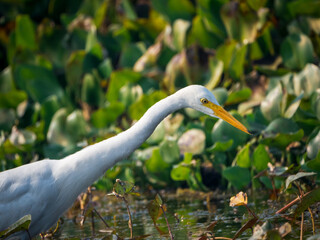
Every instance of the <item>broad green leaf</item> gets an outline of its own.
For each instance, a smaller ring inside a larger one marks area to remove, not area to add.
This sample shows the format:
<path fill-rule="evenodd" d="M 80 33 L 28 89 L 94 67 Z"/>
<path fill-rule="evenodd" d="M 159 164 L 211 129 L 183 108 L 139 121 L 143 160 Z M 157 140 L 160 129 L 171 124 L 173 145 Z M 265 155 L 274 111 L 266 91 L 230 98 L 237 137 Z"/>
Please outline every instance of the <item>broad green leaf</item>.
<path fill-rule="evenodd" d="M 187 35 L 189 29 L 191 25 L 192 24 L 188 21 L 180 19 L 177 19 L 173 24 L 173 43 L 177 51 L 181 51 L 182 50 L 186 47 Z"/>
<path fill-rule="evenodd" d="M 25 129 L 22 129 L 18 130 L 12 130 L 12 131 L 9 137 L 10 142 L 14 145 L 32 145 L 34 144 L 36 140 L 36 136 L 34 132 Z"/>
<path fill-rule="evenodd" d="M 230 65 L 229 68 L 229 73 L 232 78 L 238 80 L 243 76 L 244 72 L 244 68 L 246 57 L 247 49 L 247 45 L 243 45 L 241 46 L 237 46 L 235 49 L 235 51 L 231 59 Z"/>
<path fill-rule="evenodd" d="M 13 78 L 12 74 L 12 70 L 10 66 L 7 67 L 1 71 L 0 76 L 0 93 L 5 93 L 10 92 L 16 90 L 15 87 Z"/>
<path fill-rule="evenodd" d="M 145 141 L 149 144 L 152 145 L 158 144 L 163 141 L 164 138 L 166 133 L 164 124 L 165 123 L 161 122 L 160 123 L 156 128 L 149 138 Z"/>
<path fill-rule="evenodd" d="M 119 102 L 112 102 L 111 104 L 104 108 L 101 108 L 94 112 L 93 113 L 91 117 L 91 121 L 94 126 L 98 128 L 102 128 L 106 127 L 110 124 L 115 122 L 120 115 L 124 112 L 125 108 L 123 104 Z"/>
<path fill-rule="evenodd" d="M 18 15 L 16 18 L 16 24 L 15 28 L 16 34 L 15 33 L 16 47 L 18 48 L 34 50 L 38 47 L 37 46 L 35 34 L 35 30 L 32 22 L 29 16 L 27 15 Z"/>
<path fill-rule="evenodd" d="M 132 68 L 135 64 L 137 60 L 141 57 L 146 50 L 145 44 L 143 42 L 139 42 L 137 43 L 129 43 L 124 46 L 121 52 L 121 55 L 119 61 L 119 65 L 124 68 Z"/>
<path fill-rule="evenodd" d="M 301 94 L 292 101 L 285 112 L 284 115 L 285 118 L 290 118 L 295 114 L 297 110 L 300 105 L 301 100 L 303 96 L 303 93 Z"/>
<path fill-rule="evenodd" d="M 82 87 L 81 92 L 81 101 L 86 103 L 90 105 L 91 106 L 98 106 L 102 105 L 103 101 L 103 94 L 102 89 L 99 82 L 94 76 L 90 74 L 86 74 L 83 79 Z"/>
<path fill-rule="evenodd" d="M 162 206 L 163 205 L 163 201 L 160 195 L 158 194 L 156 194 L 155 200 L 159 206 Z"/>
<path fill-rule="evenodd" d="M 320 201 L 320 188 L 317 188 L 308 194 L 304 195 L 301 199 L 301 200 L 298 205 L 296 209 L 295 210 L 294 217 L 296 218 L 302 214 L 305 210 L 313 204 L 314 204 Z"/>
<path fill-rule="evenodd" d="M 311 63 L 314 59 L 313 54 L 313 46 L 311 41 L 309 37 L 303 34 L 299 33 L 295 33 L 288 35 L 281 45 L 281 50 L 280 50 L 283 61 L 286 67 L 290 69 L 302 69 L 307 63 Z"/>
<path fill-rule="evenodd" d="M 208 149 L 207 150 L 207 151 L 212 153 L 221 152 L 225 152 L 229 150 L 233 144 L 233 140 L 231 138 L 229 141 L 223 142 L 215 142 L 213 146 L 212 146 Z"/>
<path fill-rule="evenodd" d="M 303 137 L 304 136 L 304 132 L 303 129 L 301 129 L 295 132 L 285 133 L 278 133 L 264 136 L 266 137 L 259 142 L 265 145 L 279 147 L 279 148 L 284 149 L 291 143 L 296 141 L 300 141 Z"/>
<path fill-rule="evenodd" d="M 15 123 L 16 117 L 15 111 L 12 109 L 0 109 L 0 128 L 1 130 L 10 131 L 12 127 Z"/>
<path fill-rule="evenodd" d="M 159 173 L 169 168 L 171 166 L 163 160 L 161 156 L 159 148 L 155 148 L 152 153 L 152 154 L 151 158 L 146 161 L 146 165 L 145 165 L 148 171 L 152 173 Z"/>
<path fill-rule="evenodd" d="M 106 59 L 102 62 L 100 64 L 98 67 L 98 70 L 101 76 L 105 79 L 109 78 L 109 77 L 111 74 L 113 70 L 112 64 L 110 59 L 108 58 Z"/>
<path fill-rule="evenodd" d="M 315 137 L 312 138 L 307 145 L 307 155 L 310 159 L 314 159 L 316 157 L 320 150 L 320 130 L 319 130 Z"/>
<path fill-rule="evenodd" d="M 306 161 L 306 166 L 313 171 L 320 172 L 320 153 L 319 151 L 315 159 L 311 160 L 307 162 Z"/>
<path fill-rule="evenodd" d="M 216 88 L 211 91 L 212 93 L 215 97 L 220 105 L 224 105 L 228 98 L 228 91 L 224 88 Z"/>
<path fill-rule="evenodd" d="M 187 20 L 191 20 L 193 15 L 195 11 L 193 4 L 188 0 L 183 0 L 179 1 L 173 0 L 151 0 L 152 7 L 158 12 L 165 17 L 166 20 L 171 23 L 175 20 L 180 18 L 183 19 Z"/>
<path fill-rule="evenodd" d="M 154 104 L 162 99 L 166 97 L 166 95 L 164 92 L 160 91 L 155 91 L 153 93 L 141 96 L 142 97 L 138 99 L 138 101 L 131 105 L 129 109 L 129 115 L 131 119 L 140 119 L 145 112 Z"/>
<path fill-rule="evenodd" d="M 243 168 L 249 168 L 251 166 L 250 153 L 250 144 L 246 144 L 238 153 L 236 156 L 236 161 L 238 165 L 239 166 Z"/>
<path fill-rule="evenodd" d="M 269 155 L 266 149 L 265 145 L 261 144 L 259 144 L 255 149 L 253 153 L 253 164 L 257 171 L 262 171 L 266 169 L 267 169 L 268 162 L 271 160 Z"/>
<path fill-rule="evenodd" d="M 279 85 L 269 92 L 265 99 L 262 102 L 260 108 L 263 115 L 266 119 L 270 121 L 276 119 L 274 118 L 280 117 L 282 112 L 281 109 L 281 103 L 283 95 L 282 88 L 280 84 Z"/>
<path fill-rule="evenodd" d="M 287 119 L 283 118 L 277 118 L 270 123 L 265 130 L 266 135 L 267 134 L 286 133 L 294 133 L 299 130 L 299 128 L 297 124 L 292 120 Z"/>
<path fill-rule="evenodd" d="M 207 84 L 206 83 L 206 88 L 210 89 L 209 90 L 213 89 L 214 92 L 216 89 L 214 89 L 220 82 L 222 74 L 223 74 L 223 63 L 222 61 L 212 57 L 211 58 L 210 56 L 209 61 L 210 77 Z M 217 99 L 220 104 L 225 104 L 223 103 L 222 103 Z"/>
<path fill-rule="evenodd" d="M 27 99 L 27 94 L 23 91 L 18 90 L 14 90 L 4 93 L 0 92 L 0 108 L 16 108 L 19 104 Z"/>
<path fill-rule="evenodd" d="M 14 74 L 15 80 L 17 84 L 21 89 L 25 90 L 28 94 L 33 100 L 41 103 L 45 101 L 47 97 L 54 95 L 59 99 L 65 99 L 65 94 L 62 88 L 59 84 L 58 81 L 52 71 L 42 67 L 31 65 L 24 65 L 18 65 L 15 69 Z"/>
<path fill-rule="evenodd" d="M 298 172 L 298 173 L 294 175 L 289 175 L 291 176 L 287 177 L 286 182 L 286 190 L 292 182 L 303 177 L 306 177 L 316 175 L 316 173 L 312 172 Z"/>
<path fill-rule="evenodd" d="M 320 14 L 318 10 L 320 7 L 320 2 L 316 0 L 298 0 L 294 1 L 285 3 L 287 5 L 289 12 L 293 15 L 291 16 L 295 17 L 298 15 L 308 15 L 318 17 L 320 17 Z"/>
<path fill-rule="evenodd" d="M 217 59 L 222 61 L 223 63 L 224 71 L 228 71 L 232 58 L 237 46 L 237 42 L 235 41 L 229 41 L 225 43 L 217 48 L 216 53 L 216 57 Z"/>
<path fill-rule="evenodd" d="M 126 107 L 127 108 L 132 104 L 137 101 L 137 99 L 143 95 L 143 91 L 140 85 L 128 84 L 127 84 L 120 89 L 120 94 L 119 98 L 120 100 Z"/>
<path fill-rule="evenodd" d="M 17 221 L 11 225 L 7 229 L 0 232 L 0 238 L 3 239 L 4 239 L 15 233 L 22 231 L 27 231 L 29 228 L 32 219 L 30 214 L 24 216 Z"/>
<path fill-rule="evenodd" d="M 171 140 L 165 139 L 165 140 L 161 142 L 159 147 L 160 153 L 164 161 L 170 164 L 171 164 L 179 160 L 180 154 L 179 147 L 176 141 L 175 140 Z"/>
<path fill-rule="evenodd" d="M 128 69 L 126 69 L 124 70 L 116 71 L 111 73 L 110 80 L 110 82 L 107 93 L 107 98 L 109 102 L 118 101 L 119 99 L 119 91 L 127 82 L 133 83 L 137 82 L 141 77 L 141 74 L 136 72 L 134 72 Z"/>
<path fill-rule="evenodd" d="M 189 176 L 191 171 L 190 167 L 179 164 L 174 166 L 171 171 L 171 178 L 175 181 L 185 181 L 187 180 Z"/>
<path fill-rule="evenodd" d="M 75 142 L 82 140 L 82 138 L 84 138 L 88 131 L 88 127 L 86 122 L 81 111 L 79 110 L 75 110 L 67 116 L 65 123 L 66 124 L 65 127 L 66 131 L 73 140 Z"/>
<path fill-rule="evenodd" d="M 162 211 L 159 205 L 156 200 L 152 200 L 148 203 L 147 207 L 149 214 L 154 223 L 155 225 L 157 220 L 161 215 L 162 213 Z"/>
<path fill-rule="evenodd" d="M 252 93 L 251 89 L 249 88 L 242 88 L 241 90 L 237 91 L 231 92 L 226 102 L 227 105 L 236 104 L 247 100 L 251 97 Z"/>
<path fill-rule="evenodd" d="M 316 90 L 320 88 L 320 71 L 319 67 L 313 64 L 307 64 L 298 74 L 294 75 L 293 82 L 295 94 L 298 96 L 303 93 L 304 98 L 309 98 Z"/>
<path fill-rule="evenodd" d="M 227 179 L 230 183 L 238 189 L 241 189 L 247 186 L 250 182 L 251 181 L 250 172 L 247 168 L 242 168 L 238 166 L 234 166 L 232 167 L 228 167 L 224 169 L 222 173 L 223 177 Z"/>

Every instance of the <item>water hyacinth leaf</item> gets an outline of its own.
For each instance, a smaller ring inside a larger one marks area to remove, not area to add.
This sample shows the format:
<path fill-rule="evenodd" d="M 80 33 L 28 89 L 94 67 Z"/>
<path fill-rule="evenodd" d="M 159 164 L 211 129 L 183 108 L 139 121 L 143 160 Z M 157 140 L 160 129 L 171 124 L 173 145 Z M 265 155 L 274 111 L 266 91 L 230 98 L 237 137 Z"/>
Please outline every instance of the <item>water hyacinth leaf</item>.
<path fill-rule="evenodd" d="M 146 161 L 146 165 L 145 165 L 148 171 L 152 173 L 158 173 L 164 171 L 170 167 L 170 165 L 163 160 L 161 156 L 159 148 L 158 147 L 153 150 L 151 158 Z"/>
<path fill-rule="evenodd" d="M 34 50 L 38 47 L 37 46 L 35 32 L 35 30 L 32 22 L 29 16 L 27 15 L 18 15 L 16 18 L 16 34 L 15 32 L 16 47 L 18 48 Z"/>
<path fill-rule="evenodd" d="M 153 93 L 141 96 L 138 100 L 129 107 L 129 115 L 131 119 L 140 119 L 145 112 L 155 103 L 166 97 L 166 95 L 164 92 L 160 91 L 153 92 Z M 114 80 L 117 81 L 119 80 Z"/>
<path fill-rule="evenodd" d="M 98 70 L 102 78 L 107 79 L 111 74 L 113 70 L 112 64 L 110 59 L 108 58 L 107 58 L 103 60 L 98 67 Z"/>
<path fill-rule="evenodd" d="M 298 74 L 294 75 L 293 81 L 294 91 L 297 96 L 303 93 L 304 97 L 305 98 L 309 98 L 316 90 L 316 89 L 320 88 L 320 71 L 319 67 L 313 64 L 307 64 Z"/>
<path fill-rule="evenodd" d="M 91 74 L 86 74 L 83 79 L 82 87 L 81 92 L 81 101 L 86 103 L 90 105 L 91 106 L 99 106 L 102 104 L 103 98 L 103 94 L 102 89 L 98 80 Z"/>
<path fill-rule="evenodd" d="M 146 50 L 144 43 L 140 42 L 136 43 L 129 43 L 124 46 L 121 52 L 121 55 L 119 61 L 119 65 L 124 68 L 130 68 L 134 66 L 136 62 L 143 54 Z"/>
<path fill-rule="evenodd" d="M 10 130 L 14 124 L 16 119 L 16 115 L 14 110 L 12 109 L 0 109 L 0 128 L 1 130 L 10 131 Z"/>
<path fill-rule="evenodd" d="M 12 90 L 14 91 L 4 92 L 6 93 L 0 92 L 0 108 L 16 108 L 19 104 L 27 99 L 27 95 L 26 92 L 18 90 Z"/>
<path fill-rule="evenodd" d="M 281 45 L 281 50 L 280 50 L 283 61 L 286 67 L 290 69 L 302 69 L 307 63 L 311 63 L 314 59 L 313 54 L 313 46 L 311 41 L 309 37 L 301 33 L 293 33 L 289 35 L 288 35 Z"/>
<path fill-rule="evenodd" d="M 307 154 L 308 158 L 312 159 L 316 158 L 316 157 L 320 150 L 320 129 L 317 134 L 311 139 L 307 145 Z"/>
<path fill-rule="evenodd" d="M 267 134 L 286 133 L 293 133 L 299 130 L 299 128 L 297 124 L 292 120 L 283 118 L 277 118 L 270 123 L 265 130 L 266 135 Z"/>
<path fill-rule="evenodd" d="M 124 112 L 125 108 L 123 104 L 119 102 L 111 102 L 107 107 L 98 109 L 97 111 L 93 112 L 93 114 L 91 116 L 91 121 L 94 126 L 98 128 L 102 128 L 106 127 L 110 124 L 115 122 L 120 115 Z"/>
<path fill-rule="evenodd" d="M 34 132 L 24 129 L 16 130 L 18 129 L 13 129 L 11 135 L 10 133 L 9 139 L 12 144 L 17 146 L 20 145 L 32 145 L 34 144 L 36 140 L 36 136 Z"/>
<path fill-rule="evenodd" d="M 68 115 L 65 121 L 65 127 L 66 131 L 73 140 L 75 142 L 80 141 L 86 135 L 88 131 L 88 127 L 86 122 L 81 111 L 79 110 L 74 110 L 73 112 Z"/>
<path fill-rule="evenodd" d="M 263 115 L 266 119 L 270 121 L 273 120 L 278 117 L 281 116 L 282 111 L 281 110 L 281 103 L 283 95 L 282 88 L 280 84 L 279 85 L 270 91 L 266 97 L 262 102 L 260 108 Z"/>
<path fill-rule="evenodd" d="M 218 85 L 220 80 L 223 72 L 223 62 L 213 57 L 209 57 L 209 61 L 210 77 L 207 84 L 206 83 L 206 88 L 210 89 L 209 90 L 214 89 Z M 221 104 L 225 104 L 219 101 L 217 101 Z"/>
<path fill-rule="evenodd" d="M 243 46 L 238 46 L 236 47 L 230 62 L 229 69 L 229 73 L 232 78 L 235 79 L 239 80 L 243 75 L 244 73 L 244 69 L 245 59 L 247 51 L 247 45 L 241 45 Z"/>
<path fill-rule="evenodd" d="M 250 151 L 250 144 L 247 144 L 237 153 L 236 158 L 237 165 L 243 168 L 249 168 L 251 166 Z"/>
<path fill-rule="evenodd" d="M 301 200 L 298 205 L 296 209 L 295 210 L 294 214 L 294 218 L 296 218 L 302 214 L 305 210 L 313 204 L 314 204 L 320 201 L 320 188 L 318 188 L 305 195 L 301 198 Z"/>
<path fill-rule="evenodd" d="M 229 149 L 231 150 L 235 149 L 237 146 L 242 145 L 245 143 L 248 138 L 248 134 L 245 133 L 237 129 L 226 122 L 220 119 L 219 119 L 214 126 L 211 133 L 212 140 L 214 143 L 217 142 L 226 142 L 230 140 L 231 139 L 233 140 L 233 144 L 231 148 Z M 243 123 L 245 121 L 244 120 L 239 114 L 235 113 L 231 113 L 236 119 Z"/>
<path fill-rule="evenodd" d="M 320 90 L 317 90 L 312 99 L 311 100 L 311 105 L 314 112 L 318 120 L 320 120 Z"/>
<path fill-rule="evenodd" d="M 191 43 L 195 42 L 199 44 L 201 46 L 205 48 L 215 48 L 217 47 L 223 42 L 220 36 L 218 36 L 210 31 L 209 31 L 206 23 L 207 23 L 206 19 L 201 18 L 200 16 L 195 16 L 193 19 L 191 27 L 191 31 L 190 36 L 187 36 L 191 39 L 189 40 Z"/>
<path fill-rule="evenodd" d="M 180 152 L 182 154 L 186 153 L 186 152 L 194 154 L 201 154 L 203 151 L 205 147 L 205 138 L 206 138 L 205 134 L 202 130 L 198 129 L 190 129 L 181 136 L 178 141 Z"/>
<path fill-rule="evenodd" d="M 311 160 L 306 163 L 306 166 L 313 171 L 315 171 L 319 173 L 320 171 L 320 153 L 319 151 L 315 159 Z"/>
<path fill-rule="evenodd" d="M 137 99 L 143 95 L 143 91 L 140 85 L 129 84 L 125 84 L 120 90 L 120 94 L 119 99 L 121 103 L 123 103 L 126 108 L 127 108 L 132 104 L 137 101 Z"/>
<path fill-rule="evenodd" d="M 165 127 L 163 122 L 161 122 L 156 128 L 154 132 L 151 135 L 146 141 L 148 144 L 153 145 L 158 144 L 163 141 L 164 138 L 166 133 Z"/>
<path fill-rule="evenodd" d="M 313 176 L 317 174 L 313 172 L 300 172 L 294 175 L 289 175 L 291 176 L 287 177 L 286 182 L 286 189 L 288 189 L 288 188 L 294 180 L 295 181 L 303 177 Z"/>
<path fill-rule="evenodd" d="M 165 140 L 161 142 L 159 147 L 160 153 L 164 161 L 170 164 L 171 164 L 179 160 L 180 154 L 179 147 L 176 141 L 174 140 L 165 139 Z"/>
<path fill-rule="evenodd" d="M 3 239 L 4 239 L 15 233 L 22 231 L 26 231 L 28 230 L 31 223 L 32 218 L 30 214 L 24 216 L 17 221 L 11 225 L 5 230 L 0 232 L 0 238 Z"/>
<path fill-rule="evenodd" d="M 295 114 L 297 110 L 300 105 L 301 100 L 303 97 L 303 93 L 301 94 L 294 99 L 290 104 L 284 114 L 285 119 L 286 118 L 290 118 Z"/>
<path fill-rule="evenodd" d="M 304 133 L 303 129 L 301 129 L 296 132 L 286 133 L 279 133 L 267 136 L 263 139 L 262 139 L 260 143 L 271 146 L 280 147 L 278 148 L 285 149 L 290 143 L 294 142 L 299 141 L 303 138 L 304 134 Z"/>
<path fill-rule="evenodd" d="M 224 105 L 228 98 L 228 91 L 224 88 L 216 88 L 211 91 L 212 93 L 215 97 L 219 103 L 220 105 Z"/>
<path fill-rule="evenodd" d="M 237 46 L 237 42 L 235 41 L 231 41 L 227 42 L 218 47 L 216 51 L 216 57 L 217 59 L 222 61 L 223 63 L 224 71 L 228 71 L 230 63 Z"/>
<path fill-rule="evenodd" d="M 134 83 L 141 79 L 141 74 L 130 70 L 128 69 L 123 69 L 125 70 L 115 71 L 111 73 L 109 86 L 107 92 L 107 98 L 109 102 L 118 101 L 119 99 L 119 91 L 127 82 Z"/>
<path fill-rule="evenodd" d="M 251 89 L 246 87 L 247 88 L 242 88 L 241 90 L 237 91 L 231 92 L 226 102 L 227 105 L 236 104 L 247 100 L 251 97 L 252 93 Z"/>
<path fill-rule="evenodd" d="M 247 168 L 242 168 L 238 166 L 231 166 L 233 167 L 228 167 L 224 169 L 222 173 L 223 177 L 227 179 L 232 185 L 238 189 L 241 189 L 247 186 L 250 182 L 251 181 L 250 172 Z"/>
<path fill-rule="evenodd" d="M 173 24 L 173 43 L 177 51 L 181 51 L 182 50 L 186 47 L 188 30 L 190 29 L 191 23 L 188 21 L 180 19 L 177 19 Z"/>
<path fill-rule="evenodd" d="M 180 18 L 183 19 L 187 20 L 191 20 L 193 15 L 195 11 L 194 7 L 190 1 L 186 0 L 177 1 L 173 0 L 151 0 L 152 7 L 158 12 L 162 15 L 163 15 L 166 20 L 171 23 L 175 20 Z"/>
<path fill-rule="evenodd" d="M 178 164 L 180 165 L 175 165 L 172 169 L 170 174 L 172 179 L 175 181 L 186 181 L 188 178 L 190 174 L 191 170 L 189 166 L 185 166 L 182 164 Z"/>
<path fill-rule="evenodd" d="M 255 149 L 253 153 L 253 165 L 256 169 L 258 171 L 262 171 L 268 168 L 268 164 L 270 161 L 271 160 L 269 155 L 266 149 L 265 145 L 261 144 L 259 144 Z"/>
<path fill-rule="evenodd" d="M 212 153 L 221 152 L 225 152 L 229 150 L 233 144 L 233 139 L 228 140 L 230 141 L 222 142 L 215 142 L 213 146 L 208 149 L 207 150 L 207 151 Z"/>
<path fill-rule="evenodd" d="M 19 65 L 15 68 L 14 75 L 17 85 L 22 89 L 28 93 L 28 94 L 33 100 L 41 103 L 45 101 L 48 96 L 54 95 L 58 97 L 58 99 L 64 99 L 65 95 L 64 92 L 53 72 L 43 67 L 31 65 L 23 64 L 25 65 Z"/>
<path fill-rule="evenodd" d="M 296 0 L 296 1 L 285 3 L 287 6 L 289 11 L 292 15 L 294 17 L 297 15 L 309 15 L 317 17 L 320 17 L 319 11 L 317 11 L 320 7 L 320 5 L 319 1 L 311 0 Z"/>

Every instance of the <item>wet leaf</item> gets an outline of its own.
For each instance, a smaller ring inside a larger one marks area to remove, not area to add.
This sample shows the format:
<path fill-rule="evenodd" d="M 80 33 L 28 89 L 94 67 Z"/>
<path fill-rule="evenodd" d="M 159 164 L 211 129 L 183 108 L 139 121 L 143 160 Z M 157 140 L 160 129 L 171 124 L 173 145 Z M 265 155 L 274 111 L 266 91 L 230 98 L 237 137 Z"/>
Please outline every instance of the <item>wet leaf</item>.
<path fill-rule="evenodd" d="M 294 217 L 296 218 L 302 214 L 305 210 L 313 204 L 314 204 L 320 201 L 320 188 L 318 188 L 312 191 L 308 194 L 304 195 L 301 199 L 301 201 L 298 205 L 296 209 L 295 208 Z"/>
<path fill-rule="evenodd" d="M 316 175 L 316 173 L 310 172 L 300 172 L 294 175 L 290 175 L 286 180 L 286 190 L 289 186 L 289 184 L 290 186 L 292 182 L 303 177 L 311 176 Z"/>
<path fill-rule="evenodd" d="M 244 231 L 248 229 L 252 229 L 257 222 L 258 220 L 258 218 L 252 218 L 243 225 L 242 226 L 235 234 L 233 238 L 233 239 L 237 239 Z"/>
<path fill-rule="evenodd" d="M 238 206 L 247 205 L 248 201 L 247 196 L 247 194 L 242 192 L 242 191 L 240 192 L 239 193 L 235 195 L 237 196 L 232 196 L 230 199 L 230 204 L 228 204 L 232 207 Z"/>
<path fill-rule="evenodd" d="M 24 231 L 28 230 L 31 223 L 31 215 L 29 214 L 24 216 L 17 221 L 11 225 L 5 230 L 0 232 L 0 238 L 4 238 L 8 237 L 13 234 L 20 231 Z"/>

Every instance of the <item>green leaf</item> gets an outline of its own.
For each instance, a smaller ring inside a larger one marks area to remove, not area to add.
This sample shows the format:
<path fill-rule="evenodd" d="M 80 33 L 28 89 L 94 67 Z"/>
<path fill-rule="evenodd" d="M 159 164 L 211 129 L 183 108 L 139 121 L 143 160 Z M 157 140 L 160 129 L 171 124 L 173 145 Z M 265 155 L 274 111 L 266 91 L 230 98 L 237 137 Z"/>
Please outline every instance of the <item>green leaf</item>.
<path fill-rule="evenodd" d="M 15 90 L 4 93 L 1 93 L 0 91 L 0 108 L 16 108 L 19 104 L 27 99 L 27 94 L 23 91 Z"/>
<path fill-rule="evenodd" d="M 17 84 L 21 89 L 25 90 L 28 94 L 33 100 L 41 103 L 45 101 L 47 97 L 54 95 L 59 99 L 65 99 L 65 94 L 62 88 L 59 84 L 53 72 L 43 67 L 31 65 L 23 64 L 25 65 L 19 65 L 15 68 L 14 75 Z"/>
<path fill-rule="evenodd" d="M 123 87 L 128 82 L 133 83 L 137 82 L 141 77 L 141 74 L 130 70 L 128 69 L 124 69 L 124 70 L 112 72 L 110 78 L 110 82 L 107 93 L 107 98 L 109 102 L 118 101 L 119 99 L 119 94 L 121 87 Z"/>
<path fill-rule="evenodd" d="M 241 90 L 237 91 L 231 92 L 226 102 L 227 105 L 236 104 L 247 100 L 251 97 L 252 93 L 251 89 L 246 87 L 247 88 L 242 88 Z"/>
<path fill-rule="evenodd" d="M 172 164 L 177 161 L 179 160 L 180 154 L 179 147 L 176 141 L 175 140 L 171 140 L 165 139 L 165 140 L 161 142 L 159 147 L 160 153 L 164 161 L 170 164 Z"/>
<path fill-rule="evenodd" d="M 212 93 L 215 97 L 220 105 L 224 105 L 228 98 L 228 91 L 224 88 L 216 88 L 211 91 Z"/>
<path fill-rule="evenodd" d="M 191 171 L 190 167 L 179 164 L 180 165 L 175 165 L 172 169 L 170 174 L 172 179 L 175 181 L 185 181 L 187 180 L 189 176 Z"/>
<path fill-rule="evenodd" d="M 294 175 L 289 175 L 291 176 L 287 177 L 286 182 L 286 190 L 292 182 L 303 177 L 311 176 L 316 175 L 316 173 L 310 172 L 298 172 L 298 173 Z"/>
<path fill-rule="evenodd" d="M 313 204 L 314 204 L 320 201 L 320 188 L 314 190 L 308 194 L 305 195 L 301 198 L 299 203 L 296 209 L 295 210 L 294 217 L 296 218 L 302 214 L 305 210 Z"/>
<path fill-rule="evenodd" d="M 260 108 L 263 115 L 266 119 L 270 121 L 275 119 L 276 118 L 281 116 L 282 111 L 281 107 L 281 103 L 283 96 L 282 88 L 280 84 L 278 86 L 274 88 L 270 91 L 262 102 Z"/>
<path fill-rule="evenodd" d="M 320 71 L 319 67 L 313 64 L 307 64 L 303 69 L 302 71 L 295 75 L 294 76 L 293 81 L 294 91 L 297 97 L 298 96 L 303 93 L 304 98 L 309 98 L 316 90 L 320 88 Z"/>
<path fill-rule="evenodd" d="M 154 223 L 155 225 L 157 220 L 158 219 L 162 212 L 159 205 L 156 200 L 152 200 L 148 203 L 147 207 L 149 214 Z"/>
<path fill-rule="evenodd" d="M 188 21 L 180 19 L 177 19 L 173 24 L 173 43 L 177 51 L 179 51 L 183 50 L 186 46 L 187 34 L 189 29 L 191 25 L 192 24 Z"/>
<path fill-rule="evenodd" d="M 110 124 L 115 122 L 120 115 L 124 112 L 125 108 L 123 104 L 119 102 L 111 102 L 107 107 L 98 109 L 97 111 L 93 112 L 92 116 L 91 117 L 91 121 L 94 126 L 98 128 L 102 128 L 106 127 Z"/>
<path fill-rule="evenodd" d="M 68 133 L 71 138 L 75 142 L 77 142 L 81 140 L 85 137 L 88 131 L 88 127 L 86 122 L 81 111 L 79 110 L 75 110 L 67 116 L 65 124 L 66 133 Z"/>
<path fill-rule="evenodd" d="M 317 134 L 311 139 L 307 145 L 307 156 L 311 159 L 317 158 L 316 157 L 320 150 L 320 129 Z"/>
<path fill-rule="evenodd" d="M 31 221 L 31 215 L 29 214 L 24 216 L 17 221 L 11 225 L 5 230 L 0 232 L 0 237 L 1 239 L 6 238 L 15 233 L 22 231 L 27 231 L 29 228 Z"/>
<path fill-rule="evenodd" d="M 149 172 L 154 173 L 159 173 L 169 168 L 171 166 L 163 160 L 161 156 L 159 148 L 155 148 L 152 153 L 152 154 L 151 158 L 146 161 L 146 167 Z"/>
<path fill-rule="evenodd" d="M 182 134 L 178 141 L 179 148 L 181 153 L 190 152 L 188 153 L 197 154 L 201 154 L 203 151 L 205 147 L 205 142 L 206 138 L 205 134 L 202 130 L 198 129 L 191 129 Z"/>
<path fill-rule="evenodd" d="M 244 74 L 244 67 L 246 58 L 247 50 L 247 45 L 243 45 L 241 46 L 237 46 L 235 49 L 235 51 L 231 59 L 229 70 L 230 76 L 234 79 L 239 80 Z"/>
<path fill-rule="evenodd" d="M 306 163 L 306 166 L 310 169 L 317 172 L 320 172 L 320 151 L 319 151 L 315 159 L 311 160 Z"/>
<path fill-rule="evenodd" d="M 243 168 L 249 168 L 251 166 L 250 153 L 250 144 L 246 144 L 238 153 L 236 156 L 236 161 L 238 165 L 239 166 Z"/>
<path fill-rule="evenodd" d="M 214 89 L 214 90 L 213 91 L 217 90 L 215 89 L 214 88 L 220 83 L 221 77 L 223 73 L 223 62 L 213 57 L 209 57 L 209 63 L 210 77 L 207 84 L 206 83 L 206 88 L 210 89 Z M 221 102 L 217 99 L 220 104 L 225 104 Z"/>
<path fill-rule="evenodd" d="M 309 37 L 301 33 L 293 33 L 286 37 L 286 38 L 281 45 L 281 49 L 280 50 L 283 61 L 286 67 L 290 69 L 301 69 L 308 63 L 312 63 L 314 59 L 313 55 L 313 46 L 311 41 Z"/>
<path fill-rule="evenodd" d="M 265 138 L 260 141 L 260 143 L 271 146 L 280 147 L 278 148 L 284 149 L 291 143 L 296 141 L 300 141 L 303 137 L 304 136 L 304 132 L 303 129 L 301 129 L 296 132 L 286 133 L 279 133 L 266 136 Z"/>
<path fill-rule="evenodd" d="M 158 194 L 156 194 L 155 200 L 159 206 L 163 205 L 163 201 L 160 195 Z"/>
<path fill-rule="evenodd" d="M 212 146 L 208 149 L 207 150 L 207 151 L 212 153 L 221 152 L 225 152 L 229 150 L 233 144 L 233 139 L 228 140 L 230 141 L 222 142 L 215 142 L 213 146 Z"/>
<path fill-rule="evenodd" d="M 16 18 L 16 27 L 15 25 L 16 32 L 15 36 L 16 42 L 16 47 L 18 48 L 34 50 L 38 47 L 37 46 L 35 35 L 35 30 L 32 22 L 29 16 L 27 15 L 18 15 Z"/>
<path fill-rule="evenodd" d="M 83 82 L 81 92 L 81 101 L 86 103 L 92 106 L 99 106 L 102 104 L 103 98 L 103 94 L 102 89 L 99 82 L 94 76 L 90 74 L 86 74 L 83 79 Z"/>
<path fill-rule="evenodd" d="M 271 160 L 267 151 L 265 145 L 261 144 L 259 144 L 255 149 L 253 153 L 253 164 L 257 171 L 262 171 L 266 169 L 267 169 L 268 162 Z"/>
<path fill-rule="evenodd" d="M 241 189 L 247 186 L 250 182 L 251 181 L 250 172 L 247 168 L 242 168 L 238 166 L 234 166 L 232 167 L 228 167 L 224 169 L 222 173 L 223 177 L 227 179 L 230 183 L 238 189 Z"/>
<path fill-rule="evenodd" d="M 284 115 L 285 118 L 290 118 L 295 114 L 297 110 L 300 105 L 301 100 L 303 97 L 303 93 L 302 93 L 292 101 L 285 112 Z"/>

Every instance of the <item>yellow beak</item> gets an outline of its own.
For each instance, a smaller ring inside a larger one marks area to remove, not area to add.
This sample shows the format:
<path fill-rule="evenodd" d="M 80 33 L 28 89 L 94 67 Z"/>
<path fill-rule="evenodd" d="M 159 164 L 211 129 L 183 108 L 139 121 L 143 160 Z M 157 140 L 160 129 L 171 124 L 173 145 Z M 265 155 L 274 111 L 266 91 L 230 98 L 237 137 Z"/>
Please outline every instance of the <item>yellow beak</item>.
<path fill-rule="evenodd" d="M 222 107 L 215 104 L 211 102 L 208 102 L 205 106 L 213 110 L 214 114 L 218 117 L 227 122 L 233 126 L 246 133 L 251 135 L 251 134 L 243 124 L 241 123 L 230 114 L 224 109 Z"/>

